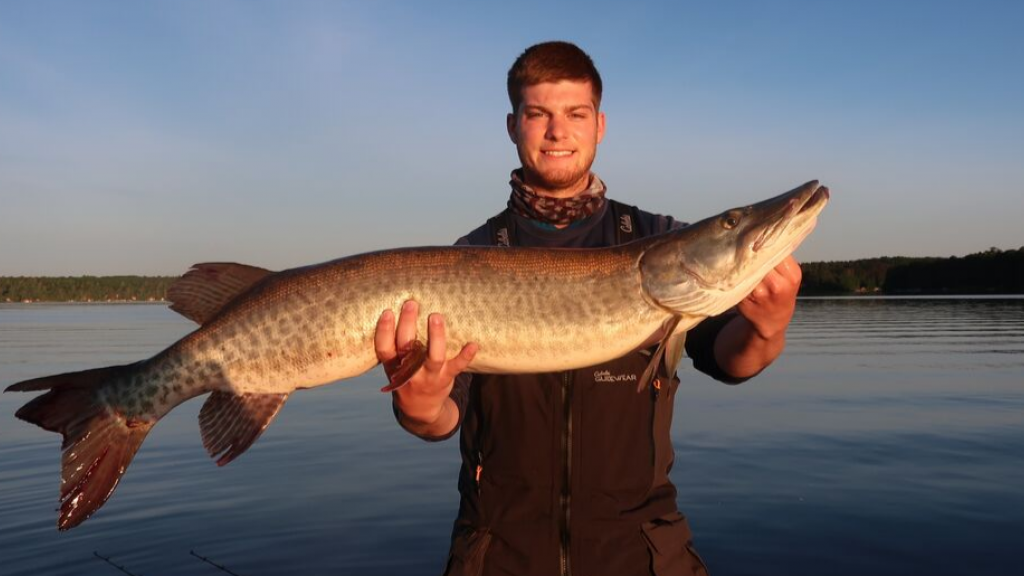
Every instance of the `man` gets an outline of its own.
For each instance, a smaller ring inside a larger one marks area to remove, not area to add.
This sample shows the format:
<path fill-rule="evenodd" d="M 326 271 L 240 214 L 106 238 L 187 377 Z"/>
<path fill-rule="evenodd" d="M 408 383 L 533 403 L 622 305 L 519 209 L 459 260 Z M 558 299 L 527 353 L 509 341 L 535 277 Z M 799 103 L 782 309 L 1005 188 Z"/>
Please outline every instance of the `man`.
<path fill-rule="evenodd" d="M 661 373 L 649 390 L 637 394 L 636 383 L 650 359 L 646 347 L 606 364 L 563 373 L 522 375 L 463 375 L 478 347 L 468 343 L 455 358 L 446 358 L 444 318 L 432 313 L 428 318 L 428 360 L 407 384 L 393 393 L 393 404 L 399 423 L 408 431 L 427 440 L 443 440 L 461 428 L 460 504 L 446 574 L 599 575 L 699 574 L 707 571 L 691 546 L 689 528 L 676 507 L 676 492 L 668 477 L 674 455 L 669 434 L 677 377 Z M 517 150 L 521 167 L 512 173 L 510 208 L 461 239 L 458 243 L 561 247 L 600 247 L 664 231 L 680 223 L 605 199 L 605 185 L 590 169 L 605 132 L 605 114 L 599 110 L 603 84 L 589 56 L 571 43 L 549 42 L 529 47 L 509 70 L 508 89 L 513 112 L 507 116 L 507 131 Z M 723 382 L 737 383 L 757 374 L 782 352 L 800 280 L 799 265 L 791 258 L 778 265 L 734 311 L 703 321 L 688 334 L 687 351 L 698 369 Z M 416 338 L 417 302 L 406 302 L 397 319 L 392 311 L 384 311 L 377 326 L 375 349 L 389 376 L 394 372 L 407 345 Z"/>

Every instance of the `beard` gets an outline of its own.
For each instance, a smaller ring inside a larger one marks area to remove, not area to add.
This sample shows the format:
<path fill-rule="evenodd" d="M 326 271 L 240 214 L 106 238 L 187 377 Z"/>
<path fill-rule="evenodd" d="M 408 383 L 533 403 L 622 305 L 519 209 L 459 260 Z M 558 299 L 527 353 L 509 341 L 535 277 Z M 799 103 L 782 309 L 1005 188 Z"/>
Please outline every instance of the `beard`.
<path fill-rule="evenodd" d="M 542 171 L 538 170 L 524 161 L 521 163 L 523 171 L 523 182 L 536 189 L 549 192 L 557 192 L 574 188 L 585 189 L 589 183 L 591 167 L 594 158 L 591 156 L 572 166 L 560 168 L 548 167 Z"/>

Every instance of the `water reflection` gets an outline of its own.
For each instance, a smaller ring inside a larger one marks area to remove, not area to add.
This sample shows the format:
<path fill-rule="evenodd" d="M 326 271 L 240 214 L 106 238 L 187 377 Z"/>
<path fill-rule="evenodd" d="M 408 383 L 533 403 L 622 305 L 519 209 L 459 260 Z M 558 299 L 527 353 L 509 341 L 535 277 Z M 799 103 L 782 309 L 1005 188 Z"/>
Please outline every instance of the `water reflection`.
<path fill-rule="evenodd" d="M 694 529 L 696 546 L 715 574 L 909 574 L 1019 574 L 1018 535 L 1024 526 L 1024 378 L 1024 300 L 857 299 L 800 301 L 785 357 L 757 379 L 738 387 L 720 386 L 686 369 L 676 408 L 677 459 L 672 475 L 680 490 L 680 505 Z M 393 423 L 388 397 L 377 393 L 382 376 L 373 374 L 341 384 L 294 394 L 265 434 L 242 458 L 218 469 L 202 450 L 197 423 L 200 401 L 180 406 L 154 428 L 112 500 L 84 526 L 58 536 L 53 511 L 59 479 L 59 437 L 13 419 L 27 395 L 0 394 L 0 547 L 4 575 L 116 573 L 92 554 L 96 550 L 137 573 L 159 575 L 218 573 L 189 554 L 192 549 L 248 576 L 290 573 L 439 574 L 458 500 L 455 484 L 458 459 L 456 443 L 426 444 L 404 433 Z M 156 352 L 193 327 L 161 306 L 0 306 L 0 385 L 50 373 L 133 361 Z"/>

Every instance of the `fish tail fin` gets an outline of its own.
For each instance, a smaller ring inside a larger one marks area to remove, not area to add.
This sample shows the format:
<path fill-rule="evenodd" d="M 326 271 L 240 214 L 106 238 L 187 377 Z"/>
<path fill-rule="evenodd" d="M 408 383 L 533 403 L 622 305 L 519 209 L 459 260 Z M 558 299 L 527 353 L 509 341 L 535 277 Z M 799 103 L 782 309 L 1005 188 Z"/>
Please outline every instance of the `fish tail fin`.
<path fill-rule="evenodd" d="M 128 418 L 101 399 L 100 394 L 104 387 L 124 373 L 129 366 L 114 366 L 39 378 L 18 383 L 8 387 L 5 391 L 47 391 L 26 404 L 16 412 L 16 417 L 62 435 L 62 474 L 58 530 L 65 531 L 76 526 L 91 516 L 110 496 L 155 421 Z"/>

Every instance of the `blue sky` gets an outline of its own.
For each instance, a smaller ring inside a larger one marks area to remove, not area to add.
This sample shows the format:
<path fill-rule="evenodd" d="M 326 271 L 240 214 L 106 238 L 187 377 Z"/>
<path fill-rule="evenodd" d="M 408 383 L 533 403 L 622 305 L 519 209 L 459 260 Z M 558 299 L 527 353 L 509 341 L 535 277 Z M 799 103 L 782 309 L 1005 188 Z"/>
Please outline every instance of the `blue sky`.
<path fill-rule="evenodd" d="M 615 198 L 691 221 L 779 193 L 814 177 L 831 186 L 834 200 L 797 256 L 803 260 L 839 260 L 884 255 L 941 256 L 1024 246 L 1024 3 L 1015 1 L 923 1 L 521 2 L 247 2 L 239 1 L 92 2 L 25 1 L 0 2 L 0 275 L 177 274 L 199 261 L 237 261 L 278 269 L 386 247 L 449 243 L 503 208 L 516 153 L 504 132 L 506 68 L 527 45 L 552 38 L 574 41 L 592 54 L 604 78 L 608 132 L 594 165 Z"/>

